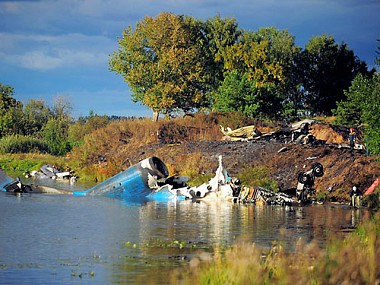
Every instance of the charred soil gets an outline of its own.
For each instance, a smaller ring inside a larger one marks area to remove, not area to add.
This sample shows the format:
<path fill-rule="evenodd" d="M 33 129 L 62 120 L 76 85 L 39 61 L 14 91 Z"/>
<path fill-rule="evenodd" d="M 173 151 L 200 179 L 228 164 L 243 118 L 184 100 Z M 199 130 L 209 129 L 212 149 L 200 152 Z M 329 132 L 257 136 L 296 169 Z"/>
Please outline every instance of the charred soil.
<path fill-rule="evenodd" d="M 194 141 L 189 141 L 180 136 L 171 143 L 165 142 L 157 142 L 134 149 L 133 153 L 129 152 L 129 160 L 137 161 L 150 156 L 158 156 L 168 165 L 172 173 L 176 173 L 178 169 L 183 169 L 184 165 L 191 167 L 190 163 L 197 164 L 203 173 L 214 173 L 218 163 L 218 156 L 223 155 L 223 163 L 231 176 L 238 177 L 246 168 L 260 166 L 264 166 L 270 170 L 271 178 L 275 180 L 281 189 L 295 188 L 297 184 L 297 176 L 299 172 L 309 170 L 314 161 L 322 164 L 324 168 L 324 175 L 315 180 L 315 188 L 317 193 L 324 193 L 331 201 L 347 201 L 349 192 L 354 185 L 364 192 L 380 174 L 380 164 L 377 157 L 367 156 L 363 150 L 352 150 L 348 148 L 341 148 L 338 144 L 346 140 L 345 135 L 329 126 L 325 125 L 316 125 L 309 130 L 316 138 L 326 141 L 326 144 L 319 145 L 299 144 L 283 141 L 271 138 L 264 140 L 234 141 L 222 141 L 219 137 L 214 140 Z"/>
<path fill-rule="evenodd" d="M 245 142 L 204 141 L 200 142 L 188 142 L 172 145 L 153 145 L 141 151 L 140 155 L 156 155 L 163 159 L 165 163 L 175 164 L 181 161 L 180 157 L 198 154 L 204 167 L 204 172 L 213 173 L 217 166 L 219 154 L 223 156 L 223 162 L 230 175 L 238 177 L 246 167 L 265 166 L 270 170 L 272 178 L 278 182 L 279 187 L 284 189 L 295 188 L 297 184 L 297 176 L 299 172 L 309 170 L 311 165 L 315 162 L 320 162 L 324 167 L 324 176 L 315 180 L 315 188 L 317 192 L 325 192 L 331 200 L 340 201 L 347 200 L 348 194 L 354 184 L 364 192 L 380 174 L 380 164 L 372 156 L 366 156 L 359 151 L 327 146 L 314 146 L 284 143 L 273 141 L 249 141 Z"/>
<path fill-rule="evenodd" d="M 149 121 L 122 121 L 111 124 L 106 128 L 97 130 L 86 140 L 85 144 L 72 153 L 73 158 L 79 159 L 85 157 L 84 165 L 88 165 L 91 173 L 95 172 L 107 178 L 150 156 L 158 156 L 168 167 L 171 175 L 188 175 L 192 180 L 202 174 L 213 175 L 218 165 L 218 156 L 223 155 L 223 164 L 231 176 L 240 177 L 248 168 L 264 167 L 268 170 L 266 174 L 277 183 L 278 188 L 285 190 L 297 187 L 298 174 L 309 170 L 314 162 L 320 162 L 324 168 L 324 175 L 315 179 L 314 187 L 317 193 L 336 201 L 347 201 L 349 197 L 349 192 L 354 185 L 363 192 L 380 176 L 380 168 L 379 157 L 366 155 L 365 151 L 357 149 L 351 150 L 347 145 L 349 129 L 317 121 L 309 126 L 307 131 L 313 138 L 313 142 L 300 143 L 293 139 L 294 127 L 276 125 L 269 123 L 265 125 L 261 122 L 245 121 L 235 119 L 240 123 L 231 124 L 231 117 L 228 122 L 223 121 L 227 117 L 206 115 L 173 120 L 163 120 L 156 123 Z M 234 128 L 255 125 L 262 135 L 257 139 L 246 139 L 242 141 L 223 140 L 225 135 L 221 131 L 221 126 Z M 360 130 L 357 130 L 358 142 L 362 142 Z"/>

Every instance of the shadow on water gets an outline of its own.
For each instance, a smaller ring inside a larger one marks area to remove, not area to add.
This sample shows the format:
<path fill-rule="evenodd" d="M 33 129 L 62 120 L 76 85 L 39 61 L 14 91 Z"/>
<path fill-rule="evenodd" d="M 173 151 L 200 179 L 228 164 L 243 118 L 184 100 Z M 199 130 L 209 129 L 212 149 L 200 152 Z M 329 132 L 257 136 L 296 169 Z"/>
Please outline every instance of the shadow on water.
<path fill-rule="evenodd" d="M 228 246 L 238 241 L 253 242 L 262 247 L 269 248 L 275 240 L 282 241 L 289 250 L 293 249 L 298 240 L 302 239 L 306 242 L 316 240 L 323 246 L 329 232 L 338 232 L 342 234 L 356 225 L 368 213 L 364 210 L 353 210 L 346 206 L 321 206 L 293 207 L 242 205 L 227 202 L 211 203 L 184 201 L 161 202 L 149 201 L 129 201 L 99 196 L 78 197 L 69 195 L 25 194 L 18 196 L 0 192 L 0 283 L 13 284 L 64 284 L 89 281 L 93 284 L 104 284 L 117 283 L 138 284 L 143 280 L 151 280 L 155 283 L 165 283 L 168 273 L 179 266 L 185 266 L 192 257 L 202 252 L 212 253 L 216 245 Z"/>

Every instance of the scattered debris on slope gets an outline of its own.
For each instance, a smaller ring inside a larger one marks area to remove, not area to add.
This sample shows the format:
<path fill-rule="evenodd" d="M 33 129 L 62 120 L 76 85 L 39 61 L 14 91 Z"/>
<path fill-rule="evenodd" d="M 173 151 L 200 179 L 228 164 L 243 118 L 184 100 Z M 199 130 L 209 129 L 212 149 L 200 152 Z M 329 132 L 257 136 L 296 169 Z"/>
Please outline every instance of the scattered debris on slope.
<path fill-rule="evenodd" d="M 276 180 L 281 189 L 295 189 L 297 185 L 297 176 L 299 172 L 303 171 L 317 161 L 324 165 L 324 176 L 315 181 L 316 195 L 323 193 L 333 200 L 343 201 L 348 199 L 348 194 L 354 184 L 364 192 L 380 175 L 380 165 L 373 156 L 368 156 L 360 144 L 352 150 L 347 143 L 349 129 L 310 121 L 304 121 L 287 128 L 279 128 L 265 132 L 252 126 L 235 131 L 223 128 L 225 137 L 221 140 L 209 141 L 192 141 L 184 139 L 178 144 L 171 144 L 159 143 L 135 149 L 133 153 L 127 154 L 136 162 L 147 156 L 154 155 L 162 157 L 173 169 L 179 168 L 184 162 L 182 158 L 197 154 L 202 161 L 202 171 L 206 173 L 212 173 L 214 159 L 221 154 L 230 174 L 237 177 L 248 167 L 264 166 L 271 170 L 272 178 Z M 309 135 L 310 140 L 306 142 L 298 139 L 300 135 Z M 229 140 L 226 135 L 230 134 L 234 133 L 234 139 Z M 237 140 L 239 132 L 243 137 Z"/>

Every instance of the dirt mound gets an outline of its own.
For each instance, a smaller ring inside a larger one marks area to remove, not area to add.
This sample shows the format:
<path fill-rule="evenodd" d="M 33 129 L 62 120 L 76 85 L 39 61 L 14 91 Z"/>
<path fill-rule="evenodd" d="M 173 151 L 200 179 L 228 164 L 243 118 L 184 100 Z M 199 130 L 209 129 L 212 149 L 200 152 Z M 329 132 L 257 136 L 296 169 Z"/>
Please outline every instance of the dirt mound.
<path fill-rule="evenodd" d="M 274 180 L 277 181 L 279 187 L 285 189 L 296 188 L 298 172 L 309 170 L 313 162 L 320 162 L 324 167 L 324 175 L 314 181 L 317 192 L 326 193 L 337 201 L 348 200 L 348 194 L 354 185 L 364 192 L 380 174 L 380 164 L 376 161 L 376 157 L 366 156 L 363 150 L 357 149 L 352 150 L 347 146 L 340 146 L 340 144 L 347 143 L 348 128 L 319 123 L 313 123 L 309 129 L 309 133 L 321 142 L 304 144 L 292 139 L 292 134 L 297 131 L 289 128 L 283 128 L 265 135 L 265 131 L 273 130 L 273 128 L 258 126 L 263 135 L 256 139 L 240 141 L 222 141 L 222 135 L 219 122 L 186 125 L 169 121 L 163 123 L 156 132 L 157 139 L 153 142 L 142 144 L 132 144 L 127 142 L 118 147 L 117 159 L 121 162 L 127 161 L 132 165 L 150 156 L 156 156 L 164 161 L 172 175 L 191 175 L 195 177 L 201 173 L 213 175 L 218 165 L 218 156 L 222 155 L 224 164 L 231 176 L 239 177 L 246 169 L 258 166 L 266 166 Z M 191 171 L 194 173 L 184 173 Z"/>
<path fill-rule="evenodd" d="M 346 142 L 346 141 L 342 132 L 339 132 L 332 127 L 331 125 L 323 124 L 315 124 L 310 127 L 309 132 L 317 139 L 326 141 L 326 143 L 330 144 L 334 143 L 336 144 L 340 144 Z M 347 132 L 348 134 L 348 129 Z"/>

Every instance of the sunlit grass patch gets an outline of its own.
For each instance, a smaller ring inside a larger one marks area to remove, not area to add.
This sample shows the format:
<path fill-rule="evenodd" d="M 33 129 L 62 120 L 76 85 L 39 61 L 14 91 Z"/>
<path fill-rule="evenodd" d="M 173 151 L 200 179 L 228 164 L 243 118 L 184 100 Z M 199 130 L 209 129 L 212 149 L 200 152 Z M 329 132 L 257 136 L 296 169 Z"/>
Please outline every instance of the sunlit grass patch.
<path fill-rule="evenodd" d="M 48 163 L 50 164 L 54 164 L 58 167 L 63 169 L 69 166 L 70 163 L 63 157 L 59 157 L 47 154 L 31 153 L 27 153 L 25 154 L 8 154 L 0 155 L 0 168 L 4 170 L 8 175 L 13 176 L 19 176 L 28 171 L 34 170 L 39 171 L 41 166 Z"/>
<path fill-rule="evenodd" d="M 278 190 L 278 186 L 277 181 L 274 180 L 270 178 L 270 169 L 264 166 L 258 166 L 254 167 L 246 168 L 243 172 L 239 174 L 239 180 L 240 178 L 242 184 L 244 185 L 251 186 L 259 186 L 275 192 L 279 191 Z"/>

